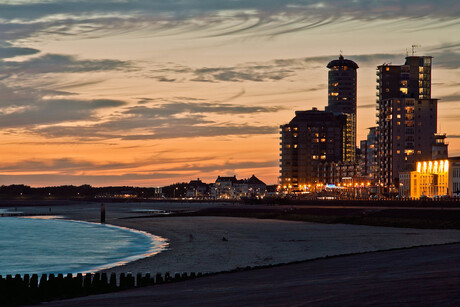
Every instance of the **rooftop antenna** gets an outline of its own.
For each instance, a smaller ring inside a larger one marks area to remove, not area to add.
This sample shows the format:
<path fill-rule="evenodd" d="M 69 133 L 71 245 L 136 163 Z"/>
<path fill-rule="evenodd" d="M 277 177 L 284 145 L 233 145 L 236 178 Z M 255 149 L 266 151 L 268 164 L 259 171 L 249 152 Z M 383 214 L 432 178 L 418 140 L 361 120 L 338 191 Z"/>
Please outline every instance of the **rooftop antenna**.
<path fill-rule="evenodd" d="M 420 48 L 422 46 L 420 45 L 414 44 L 416 45 L 412 45 L 411 48 L 412 52 L 412 56 L 414 56 L 416 52 L 416 48 Z"/>

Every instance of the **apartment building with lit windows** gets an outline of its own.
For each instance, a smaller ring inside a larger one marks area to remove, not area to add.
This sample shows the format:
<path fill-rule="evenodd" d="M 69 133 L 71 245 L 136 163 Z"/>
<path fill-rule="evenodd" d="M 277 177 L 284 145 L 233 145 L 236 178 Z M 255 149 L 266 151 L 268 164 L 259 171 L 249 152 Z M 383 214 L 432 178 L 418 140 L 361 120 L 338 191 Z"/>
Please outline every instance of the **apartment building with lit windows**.
<path fill-rule="evenodd" d="M 357 111 L 357 72 L 358 66 L 353 60 L 346 59 L 340 54 L 339 59 L 331 60 L 326 67 L 329 69 L 328 74 L 328 105 L 325 109 L 327 112 L 331 112 L 335 115 L 344 114 L 347 116 L 343 146 L 343 162 L 350 163 L 354 163 L 356 160 L 356 147 Z"/>
<path fill-rule="evenodd" d="M 284 189 L 291 190 L 295 190 L 309 185 L 313 185 L 319 183 L 325 183 L 334 182 L 334 172 L 323 172 L 324 165 L 342 161 L 343 157 L 343 145 L 345 141 L 344 127 L 346 127 L 347 115 L 343 114 L 335 115 L 331 112 L 321 111 L 314 108 L 312 110 L 306 111 L 295 111 L 296 116 L 287 124 L 280 126 L 281 139 L 280 168 L 280 184 Z"/>
<path fill-rule="evenodd" d="M 416 161 L 431 160 L 432 154 L 432 146 L 435 141 L 435 134 L 437 130 L 437 99 L 431 99 L 431 76 L 432 56 L 408 56 L 404 65 L 394 65 L 384 64 L 377 67 L 377 84 L 378 148 L 378 180 L 387 192 L 395 191 L 399 186 L 399 176 L 400 172 L 415 170 Z"/>

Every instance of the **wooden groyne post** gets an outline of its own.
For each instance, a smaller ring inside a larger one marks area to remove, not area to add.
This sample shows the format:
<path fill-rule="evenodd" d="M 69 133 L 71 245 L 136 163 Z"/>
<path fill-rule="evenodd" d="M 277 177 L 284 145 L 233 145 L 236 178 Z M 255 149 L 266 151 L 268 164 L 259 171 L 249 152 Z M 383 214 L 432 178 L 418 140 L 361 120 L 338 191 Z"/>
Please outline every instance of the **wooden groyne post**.
<path fill-rule="evenodd" d="M 105 223 L 106 213 L 105 204 L 103 203 L 101 203 L 101 211 L 100 222 L 101 224 Z"/>

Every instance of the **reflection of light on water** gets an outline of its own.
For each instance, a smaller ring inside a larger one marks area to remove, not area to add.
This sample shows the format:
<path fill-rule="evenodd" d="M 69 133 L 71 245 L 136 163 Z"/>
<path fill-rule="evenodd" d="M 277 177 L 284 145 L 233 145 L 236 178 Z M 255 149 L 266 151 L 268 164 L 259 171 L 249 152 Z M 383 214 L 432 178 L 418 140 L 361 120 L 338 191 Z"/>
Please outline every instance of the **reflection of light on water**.
<path fill-rule="evenodd" d="M 152 213 L 156 215 L 167 215 L 172 213 L 170 211 L 155 209 L 132 209 L 131 212 L 138 213 Z"/>
<path fill-rule="evenodd" d="M 6 214 L 10 215 L 15 214 L 21 214 L 24 212 L 16 211 L 13 210 L 9 208 L 7 209 L 0 209 L 0 214 Z"/>

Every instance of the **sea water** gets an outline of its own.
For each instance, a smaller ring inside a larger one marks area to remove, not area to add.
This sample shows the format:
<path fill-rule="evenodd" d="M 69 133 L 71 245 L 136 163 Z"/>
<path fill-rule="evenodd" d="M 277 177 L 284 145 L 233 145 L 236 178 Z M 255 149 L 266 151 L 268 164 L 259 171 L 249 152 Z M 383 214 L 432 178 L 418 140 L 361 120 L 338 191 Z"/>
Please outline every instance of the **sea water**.
<path fill-rule="evenodd" d="M 114 226 L 86 222 L 57 219 L 40 219 L 13 217 L 0 217 L 0 275 L 12 274 L 73 273 L 80 273 L 91 272 L 118 265 L 158 253 L 165 249 L 167 244 L 163 238 L 142 232 Z"/>

